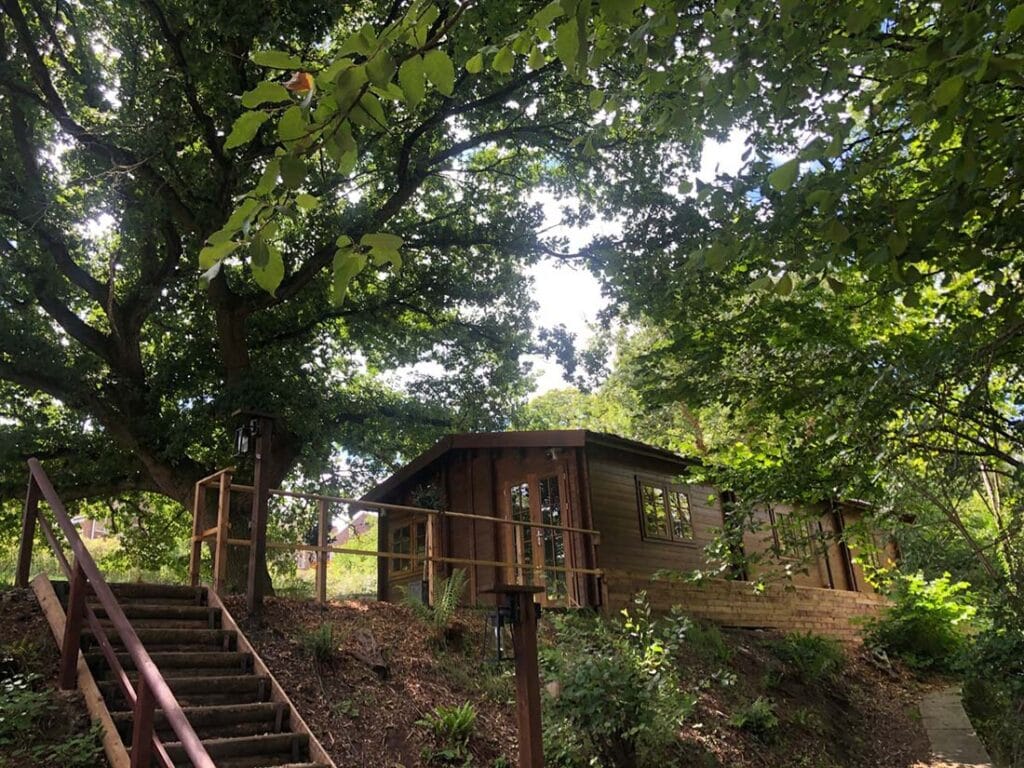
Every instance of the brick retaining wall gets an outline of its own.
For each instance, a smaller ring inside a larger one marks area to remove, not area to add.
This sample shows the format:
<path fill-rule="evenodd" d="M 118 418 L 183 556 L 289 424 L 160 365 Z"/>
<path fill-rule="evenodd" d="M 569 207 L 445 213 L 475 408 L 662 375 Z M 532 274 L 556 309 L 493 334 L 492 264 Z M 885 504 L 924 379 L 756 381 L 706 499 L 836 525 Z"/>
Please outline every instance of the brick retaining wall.
<path fill-rule="evenodd" d="M 727 626 L 750 628 L 770 628 L 788 632 L 811 632 L 835 637 L 845 641 L 860 640 L 860 628 L 852 619 L 879 615 L 887 604 L 886 599 L 874 594 L 798 586 L 768 585 L 763 593 L 755 593 L 751 582 L 720 580 L 709 580 L 701 584 L 665 581 L 651 581 L 620 572 L 606 571 L 608 611 L 615 613 L 631 605 L 633 594 L 646 589 L 651 606 L 657 610 L 667 610 L 676 605 L 689 614 Z"/>

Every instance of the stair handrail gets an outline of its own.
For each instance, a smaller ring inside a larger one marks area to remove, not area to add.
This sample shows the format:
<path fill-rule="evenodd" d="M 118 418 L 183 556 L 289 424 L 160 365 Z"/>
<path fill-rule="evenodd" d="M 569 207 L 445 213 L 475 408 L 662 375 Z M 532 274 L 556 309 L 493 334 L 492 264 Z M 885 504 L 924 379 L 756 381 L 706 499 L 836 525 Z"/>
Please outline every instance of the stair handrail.
<path fill-rule="evenodd" d="M 61 688 L 75 688 L 82 618 L 87 620 L 128 701 L 133 707 L 132 768 L 149 768 L 153 749 L 166 768 L 174 766 L 153 727 L 155 708 L 162 709 L 168 724 L 194 768 L 215 768 L 215 764 L 200 740 L 166 681 L 146 650 L 74 526 L 66 509 L 38 460 L 28 459 L 29 481 L 22 524 L 17 580 L 19 586 L 26 587 L 37 520 L 70 584 L 64 640 L 61 651 Z M 138 672 L 138 688 L 132 686 L 92 608 L 86 602 L 86 587 L 91 587 Z M 39 493 L 48 504 L 74 555 L 74 567 L 69 564 L 49 524 L 38 511 Z"/>

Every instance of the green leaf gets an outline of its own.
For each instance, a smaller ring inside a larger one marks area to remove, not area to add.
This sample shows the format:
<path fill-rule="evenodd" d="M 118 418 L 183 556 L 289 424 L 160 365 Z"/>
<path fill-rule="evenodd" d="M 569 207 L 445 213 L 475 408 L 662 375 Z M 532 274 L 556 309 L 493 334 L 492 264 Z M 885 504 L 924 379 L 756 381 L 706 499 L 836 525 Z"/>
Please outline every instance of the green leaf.
<path fill-rule="evenodd" d="M 366 71 L 370 82 L 378 87 L 382 87 L 389 83 L 394 76 L 396 69 L 396 65 L 394 60 L 391 55 L 386 52 L 380 52 L 366 63 Z"/>
<path fill-rule="evenodd" d="M 528 65 L 531 70 L 537 70 L 541 68 L 545 65 L 546 61 L 545 57 L 539 46 L 534 46 L 530 52 L 528 60 Z"/>
<path fill-rule="evenodd" d="M 747 290 L 751 292 L 756 292 L 768 290 L 774 286 L 774 280 L 769 276 L 764 276 L 749 284 Z"/>
<path fill-rule="evenodd" d="M 824 232 L 825 237 L 835 243 L 839 244 L 844 242 L 850 238 L 850 231 L 844 223 L 837 219 L 832 219 L 826 226 Z"/>
<path fill-rule="evenodd" d="M 633 15 L 636 5 L 634 0 L 600 0 L 600 7 L 601 13 L 607 22 L 611 24 L 626 25 L 630 24 L 633 19 Z"/>
<path fill-rule="evenodd" d="M 570 72 L 575 70 L 580 47 L 577 20 L 571 18 L 557 27 L 554 45 L 556 54 Z"/>
<path fill-rule="evenodd" d="M 775 286 L 775 293 L 781 296 L 788 296 L 792 293 L 794 286 L 794 281 L 789 272 L 783 274 Z"/>
<path fill-rule="evenodd" d="M 363 235 L 360 240 L 360 245 L 365 247 L 392 250 L 398 250 L 403 244 L 403 238 L 396 235 L 384 233 L 374 233 Z"/>
<path fill-rule="evenodd" d="M 793 185 L 797 179 L 799 172 L 799 160 L 795 158 L 784 163 L 773 170 L 768 177 L 768 182 L 772 188 L 778 191 L 784 191 Z"/>
<path fill-rule="evenodd" d="M 895 231 L 887 237 L 887 244 L 891 254 L 894 256 L 898 256 L 902 254 L 906 251 L 908 244 L 908 238 L 904 235 Z"/>
<path fill-rule="evenodd" d="M 306 211 L 314 210 L 319 207 L 320 203 L 319 199 L 316 197 L 307 193 L 302 193 L 296 196 L 296 203 L 299 208 Z"/>
<path fill-rule="evenodd" d="M 425 98 L 425 76 L 423 58 L 418 55 L 414 55 L 402 63 L 399 69 L 399 82 L 404 92 L 406 103 L 411 107 L 415 106 Z"/>
<path fill-rule="evenodd" d="M 290 142 L 298 140 L 306 136 L 308 129 L 308 124 L 304 112 L 300 106 L 294 105 L 286 110 L 280 119 L 278 125 L 278 135 L 281 140 L 285 142 Z"/>
<path fill-rule="evenodd" d="M 424 71 L 428 80 L 444 95 L 451 96 L 454 90 L 455 77 L 453 64 L 448 55 L 439 49 L 432 49 L 423 56 Z"/>
<path fill-rule="evenodd" d="M 833 293 L 837 295 L 843 292 L 846 288 L 845 284 L 836 278 L 831 276 L 826 276 L 825 281 Z"/>
<path fill-rule="evenodd" d="M 282 255 L 279 249 L 273 245 L 267 244 L 267 260 L 263 266 L 258 266 L 254 261 L 250 260 L 250 270 L 256 283 L 273 296 L 284 277 L 284 267 Z"/>
<path fill-rule="evenodd" d="M 934 103 L 938 106 L 945 106 L 951 103 L 960 93 L 963 88 L 965 80 L 963 76 L 959 75 L 954 75 L 943 81 L 935 90 L 932 97 Z"/>
<path fill-rule="evenodd" d="M 344 248 L 352 245 L 353 241 L 350 236 L 343 234 L 338 236 L 336 240 L 336 246 L 339 248 Z"/>
<path fill-rule="evenodd" d="M 560 0 L 553 0 L 535 14 L 531 22 L 534 27 L 547 27 L 557 18 L 563 15 L 564 13 Z"/>
<path fill-rule="evenodd" d="M 348 246 L 343 246 L 336 251 L 333 261 L 333 276 L 331 290 L 332 303 L 337 306 L 343 303 L 351 280 L 365 268 L 367 261 L 366 256 L 353 252 Z"/>
<path fill-rule="evenodd" d="M 357 105 L 353 107 L 350 113 L 350 119 L 355 123 L 375 131 L 382 131 L 387 129 L 387 119 L 379 100 L 372 93 L 364 93 Z"/>
<path fill-rule="evenodd" d="M 599 109 L 605 100 L 605 95 L 603 91 L 599 90 L 592 90 L 588 97 L 588 102 L 590 107 L 595 110 Z"/>
<path fill-rule="evenodd" d="M 256 65 L 275 69 L 290 70 L 302 69 L 302 63 L 300 59 L 288 53 L 277 50 L 268 50 L 251 53 L 251 59 Z"/>
<path fill-rule="evenodd" d="M 492 61 L 492 68 L 497 72 L 503 74 L 507 74 L 511 72 L 514 64 L 514 54 L 509 46 L 504 46 L 496 53 Z"/>
<path fill-rule="evenodd" d="M 266 267 L 270 259 L 268 245 L 263 237 L 257 236 L 251 242 L 249 247 L 250 255 L 250 262 L 254 267 L 262 269 Z"/>
<path fill-rule="evenodd" d="M 468 60 L 465 65 L 467 72 L 474 74 L 480 73 L 483 69 L 484 63 L 484 58 L 482 53 L 477 53 Z"/>
<path fill-rule="evenodd" d="M 221 261 L 239 247 L 240 243 L 235 241 L 230 240 L 225 242 L 209 245 L 201 249 L 199 256 L 199 265 L 201 269 L 206 270 L 213 266 L 216 263 Z"/>
<path fill-rule="evenodd" d="M 272 192 L 276 186 L 280 172 L 280 162 L 279 158 L 272 158 L 268 163 L 252 193 L 261 196 Z"/>
<path fill-rule="evenodd" d="M 305 161 L 301 156 L 286 155 L 281 158 L 281 175 L 284 185 L 289 189 L 296 189 L 304 183 L 307 173 L 307 169 Z"/>
<path fill-rule="evenodd" d="M 1024 4 L 1020 4 L 1009 11 L 1006 18 L 1005 27 L 1007 34 L 1013 34 L 1024 28 Z"/>
<path fill-rule="evenodd" d="M 340 54 L 355 53 L 361 54 L 367 56 L 372 52 L 376 45 L 377 39 L 373 27 L 367 24 L 358 31 L 345 40 L 339 52 Z"/>
<path fill-rule="evenodd" d="M 263 81 L 254 88 L 244 93 L 241 98 L 241 105 L 247 108 L 253 108 L 265 103 L 277 103 L 291 101 L 291 96 L 285 87 L 277 82 Z"/>
<path fill-rule="evenodd" d="M 261 125 L 269 119 L 269 114 L 263 111 L 247 111 L 240 115 L 235 121 L 230 132 L 225 140 L 224 149 L 232 149 L 246 144 L 252 140 L 258 132 Z"/>

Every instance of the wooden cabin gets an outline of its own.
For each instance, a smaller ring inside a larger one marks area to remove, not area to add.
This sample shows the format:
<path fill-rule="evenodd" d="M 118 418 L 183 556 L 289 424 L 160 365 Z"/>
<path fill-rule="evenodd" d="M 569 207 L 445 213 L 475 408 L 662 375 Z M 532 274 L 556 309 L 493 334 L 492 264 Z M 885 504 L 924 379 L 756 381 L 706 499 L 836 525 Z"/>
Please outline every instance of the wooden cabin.
<path fill-rule="evenodd" d="M 425 599 L 428 586 L 453 568 L 465 567 L 469 577 L 469 601 L 475 605 L 494 602 L 489 590 L 501 583 L 531 583 L 545 586 L 537 600 L 551 606 L 617 607 L 626 584 L 648 579 L 661 570 L 683 572 L 709 566 L 705 549 L 725 523 L 722 492 L 691 479 L 698 462 L 662 449 L 617 436 L 584 430 L 455 434 L 447 436 L 366 495 L 363 500 L 445 512 L 429 515 L 415 509 L 385 509 L 379 519 L 379 550 L 400 556 L 379 559 L 378 592 L 381 600 L 395 599 L 401 588 Z M 766 571 L 789 569 L 798 585 L 835 590 L 860 591 L 871 590 L 844 532 L 854 518 L 862 516 L 863 504 L 824 504 L 816 521 L 794 517 L 792 508 L 779 504 L 757 510 L 765 525 L 744 535 L 743 547 L 756 555 L 749 572 L 732 576 L 750 579 Z M 444 562 L 431 574 L 423 559 L 429 554 Z M 885 556 L 881 549 L 870 557 Z"/>

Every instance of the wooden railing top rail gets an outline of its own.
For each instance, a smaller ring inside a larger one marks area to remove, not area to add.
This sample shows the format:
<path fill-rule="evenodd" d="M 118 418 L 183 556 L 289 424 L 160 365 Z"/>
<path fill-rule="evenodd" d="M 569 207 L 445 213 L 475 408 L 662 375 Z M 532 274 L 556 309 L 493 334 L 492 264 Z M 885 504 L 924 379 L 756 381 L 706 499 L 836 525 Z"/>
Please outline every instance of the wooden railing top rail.
<path fill-rule="evenodd" d="M 164 712 L 168 724 L 181 743 L 184 751 L 195 768 L 214 768 L 214 763 L 189 722 L 173 693 L 146 650 L 74 526 L 67 511 L 38 460 L 33 458 L 28 461 L 32 480 L 48 504 L 75 557 L 75 567 L 81 569 L 135 665 L 138 675 L 140 689 L 144 687 L 147 693 Z M 43 525 L 50 545 L 56 549 L 63 566 L 70 568 L 48 524 Z M 127 685 L 132 698 L 138 695 L 121 668 L 119 678 L 122 685 Z M 86 606 L 86 612 L 94 631 L 100 628 L 93 611 Z M 97 632 L 97 639 L 104 637 L 104 632 Z M 166 758 L 166 754 L 158 747 L 161 757 Z"/>
<path fill-rule="evenodd" d="M 531 528 L 558 530 L 567 533 L 574 533 L 595 536 L 600 536 L 600 531 L 594 529 L 511 519 L 477 514 L 394 504 L 280 489 L 270 489 L 270 496 L 287 497 L 347 505 L 362 509 L 402 512 L 413 514 L 438 515 L 448 517 L 486 521 L 490 523 Z M 229 487 L 233 491 L 253 493 L 253 485 L 233 484 Z"/>

